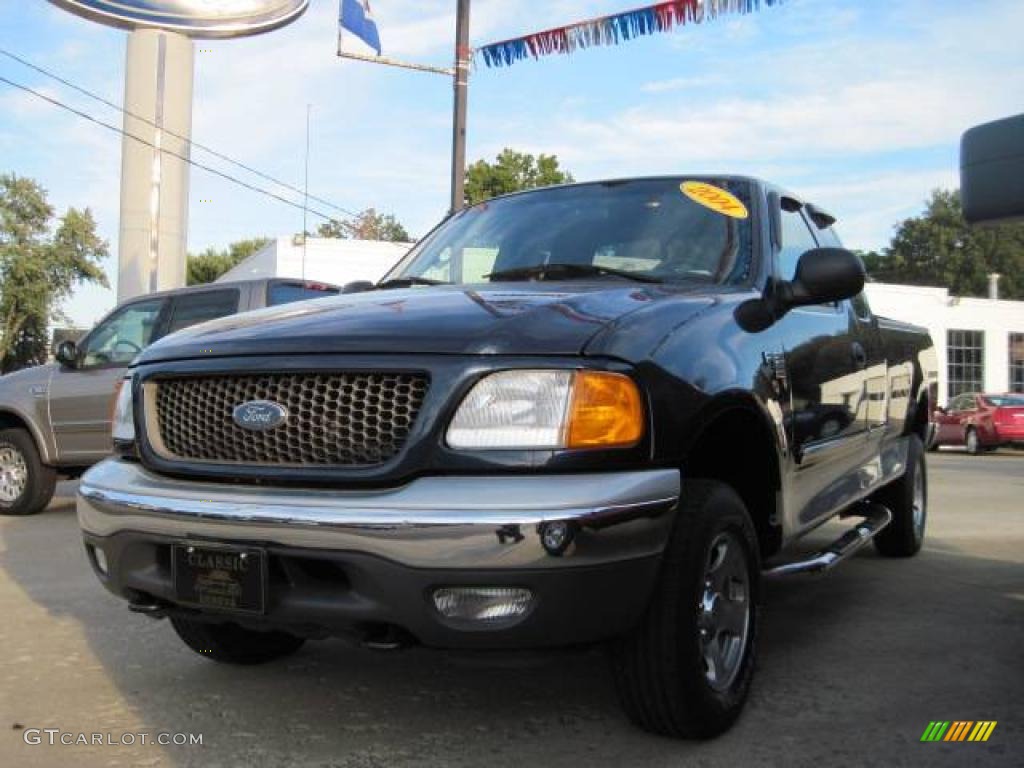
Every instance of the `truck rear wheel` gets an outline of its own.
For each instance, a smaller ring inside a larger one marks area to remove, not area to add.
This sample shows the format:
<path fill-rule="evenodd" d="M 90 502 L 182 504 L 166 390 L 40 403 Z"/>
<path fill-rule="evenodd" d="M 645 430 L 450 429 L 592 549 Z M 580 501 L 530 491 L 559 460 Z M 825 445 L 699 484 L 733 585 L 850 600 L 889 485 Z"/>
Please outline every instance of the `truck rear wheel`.
<path fill-rule="evenodd" d="M 55 469 L 43 464 L 33 438 L 24 428 L 0 429 L 0 515 L 29 515 L 38 513 L 45 509 L 54 495 L 57 475 Z"/>
<path fill-rule="evenodd" d="M 612 650 L 612 666 L 620 699 L 629 718 L 643 729 L 666 736 L 708 738 L 727 730 L 740 714 L 752 681 L 759 624 L 760 564 L 756 533 L 742 499 L 728 486 L 716 481 L 685 481 L 672 537 L 664 556 L 661 576 L 646 614 L 630 635 L 617 642 Z"/>
<path fill-rule="evenodd" d="M 305 639 L 280 631 L 254 631 L 231 623 L 217 624 L 181 618 L 171 618 L 171 623 L 178 636 L 196 653 L 219 662 L 243 665 L 252 665 L 266 663 L 292 654 L 304 645 Z"/>
<path fill-rule="evenodd" d="M 875 537 L 874 542 L 877 550 L 880 554 L 891 557 L 911 557 L 919 551 L 923 543 L 927 518 L 927 478 L 924 447 L 917 435 L 911 435 L 907 458 L 907 469 L 903 477 L 879 491 L 874 498 L 893 513 L 892 522 Z"/>

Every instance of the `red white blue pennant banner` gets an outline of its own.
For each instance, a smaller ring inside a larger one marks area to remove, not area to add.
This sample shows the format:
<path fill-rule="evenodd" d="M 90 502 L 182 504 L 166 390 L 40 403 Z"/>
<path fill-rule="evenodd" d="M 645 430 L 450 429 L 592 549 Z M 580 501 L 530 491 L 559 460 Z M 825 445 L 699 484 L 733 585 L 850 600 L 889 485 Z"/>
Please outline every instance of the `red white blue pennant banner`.
<path fill-rule="evenodd" d="M 638 37 L 668 31 L 688 23 L 699 23 L 729 14 L 749 14 L 762 8 L 781 4 L 783 0 L 674 0 L 528 35 L 487 45 L 476 49 L 476 53 L 488 67 L 508 66 L 521 60 L 554 54 L 569 54 L 578 49 L 616 44 Z"/>

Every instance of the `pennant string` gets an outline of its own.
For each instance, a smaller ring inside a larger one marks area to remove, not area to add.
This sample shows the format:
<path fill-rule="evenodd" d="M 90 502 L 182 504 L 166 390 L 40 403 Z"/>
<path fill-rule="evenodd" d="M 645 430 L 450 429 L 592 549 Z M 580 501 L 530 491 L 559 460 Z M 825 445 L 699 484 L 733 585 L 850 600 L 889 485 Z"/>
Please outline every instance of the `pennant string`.
<path fill-rule="evenodd" d="M 747 14 L 781 4 L 784 0 L 673 0 L 653 5 L 490 44 L 476 49 L 475 56 L 482 58 L 487 67 L 509 66 L 522 60 L 555 54 L 569 55 L 578 49 L 619 44 L 639 37 L 666 32 L 687 24 L 697 24 L 731 14 Z"/>

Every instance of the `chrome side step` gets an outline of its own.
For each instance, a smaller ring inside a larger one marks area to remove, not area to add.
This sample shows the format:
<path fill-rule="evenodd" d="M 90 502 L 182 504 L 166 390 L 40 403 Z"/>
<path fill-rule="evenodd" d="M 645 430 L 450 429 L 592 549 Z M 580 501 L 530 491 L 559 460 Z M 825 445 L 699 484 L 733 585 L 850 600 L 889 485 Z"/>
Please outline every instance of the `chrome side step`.
<path fill-rule="evenodd" d="M 869 542 L 892 521 L 892 513 L 887 507 L 876 503 L 870 503 L 854 509 L 850 514 L 863 515 L 863 520 L 846 532 L 825 549 L 803 560 L 781 564 L 763 571 L 763 575 L 772 576 L 827 572 L 856 552 Z"/>

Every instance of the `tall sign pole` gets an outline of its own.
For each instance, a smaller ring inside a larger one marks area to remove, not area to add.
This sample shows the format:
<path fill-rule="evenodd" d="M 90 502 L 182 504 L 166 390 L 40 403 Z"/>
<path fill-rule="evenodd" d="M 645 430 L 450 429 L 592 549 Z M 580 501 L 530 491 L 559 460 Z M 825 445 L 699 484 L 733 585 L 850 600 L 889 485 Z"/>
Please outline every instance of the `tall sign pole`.
<path fill-rule="evenodd" d="M 158 290 L 181 287 L 185 284 L 188 210 L 189 166 L 192 118 L 194 52 L 192 39 L 229 39 L 268 32 L 291 23 L 305 12 L 310 0 L 121 0 L 50 0 L 53 4 L 92 21 L 128 30 L 125 75 L 117 294 L 119 302 Z"/>
<path fill-rule="evenodd" d="M 469 43 L 470 9 L 470 0 L 457 0 L 456 40 L 455 55 L 453 130 L 451 196 L 451 213 L 458 211 L 464 207 L 465 197 L 466 133 L 469 71 L 472 53 Z"/>

